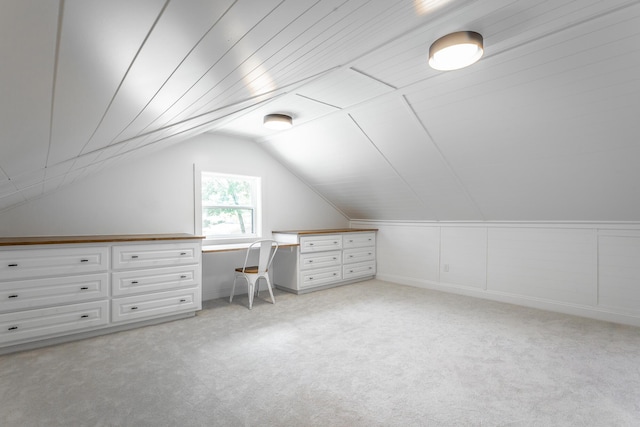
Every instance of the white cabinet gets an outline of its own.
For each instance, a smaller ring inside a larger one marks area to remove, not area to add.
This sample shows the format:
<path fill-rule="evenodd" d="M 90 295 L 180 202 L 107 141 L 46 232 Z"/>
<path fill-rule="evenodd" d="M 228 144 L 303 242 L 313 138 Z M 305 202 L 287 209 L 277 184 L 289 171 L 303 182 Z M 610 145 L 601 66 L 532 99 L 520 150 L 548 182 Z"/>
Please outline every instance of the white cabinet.
<path fill-rule="evenodd" d="M 23 244 L 19 239 L 0 238 L 0 353 L 81 337 L 90 336 L 156 322 L 190 316 L 201 308 L 201 238 L 188 235 L 146 235 L 145 237 L 121 236 L 112 241 L 106 236 L 90 236 L 73 238 L 73 243 L 65 243 L 68 238 L 62 237 L 60 243 L 51 242 L 49 237 L 44 244 L 37 244 L 26 237 Z"/>
<path fill-rule="evenodd" d="M 300 246 L 283 248 L 277 252 L 273 267 L 274 283 L 278 288 L 297 293 L 302 293 L 368 279 L 374 277 L 376 272 L 375 237 L 375 230 L 352 230 L 333 230 L 326 232 L 321 230 L 300 232 L 296 231 L 278 232 L 273 233 L 275 239 L 285 243 L 298 243 Z"/>
<path fill-rule="evenodd" d="M 112 281 L 112 322 L 121 323 L 161 317 L 167 315 L 201 310 L 201 243 L 164 243 L 156 244 L 113 246 L 112 251 L 113 266 Z"/>

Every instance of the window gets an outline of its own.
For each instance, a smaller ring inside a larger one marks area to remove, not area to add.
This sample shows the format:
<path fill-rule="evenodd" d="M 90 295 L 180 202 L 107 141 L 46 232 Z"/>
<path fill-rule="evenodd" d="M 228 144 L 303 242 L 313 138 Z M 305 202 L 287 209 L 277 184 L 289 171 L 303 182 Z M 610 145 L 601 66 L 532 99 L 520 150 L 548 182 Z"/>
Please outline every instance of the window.
<path fill-rule="evenodd" d="M 261 179 L 257 177 L 221 174 L 209 172 L 201 172 L 201 197 L 202 233 L 208 239 L 255 237 L 260 234 L 260 187 Z"/>

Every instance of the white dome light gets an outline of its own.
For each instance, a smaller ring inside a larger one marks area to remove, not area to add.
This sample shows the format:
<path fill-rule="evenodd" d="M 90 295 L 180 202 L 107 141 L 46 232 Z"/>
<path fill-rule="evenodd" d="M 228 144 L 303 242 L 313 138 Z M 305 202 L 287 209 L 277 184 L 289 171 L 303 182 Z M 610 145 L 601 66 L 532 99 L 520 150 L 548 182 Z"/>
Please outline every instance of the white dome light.
<path fill-rule="evenodd" d="M 478 33 L 471 31 L 462 31 L 449 34 L 440 38 L 433 43 L 429 50 L 429 65 L 436 70 L 454 70 L 466 67 L 478 61 L 483 56 L 483 37 Z"/>
<path fill-rule="evenodd" d="M 282 130 L 287 129 L 292 127 L 292 117 L 284 114 L 271 114 L 264 116 L 263 122 L 264 126 L 270 129 L 277 130 Z"/>

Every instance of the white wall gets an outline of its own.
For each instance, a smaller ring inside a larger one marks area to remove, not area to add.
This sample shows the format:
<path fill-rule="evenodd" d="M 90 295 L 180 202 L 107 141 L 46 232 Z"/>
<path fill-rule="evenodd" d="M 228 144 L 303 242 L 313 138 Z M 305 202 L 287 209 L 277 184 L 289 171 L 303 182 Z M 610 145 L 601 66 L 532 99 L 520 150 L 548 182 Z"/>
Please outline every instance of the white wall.
<path fill-rule="evenodd" d="M 154 153 L 147 157 L 118 165 L 40 198 L 6 211 L 0 214 L 0 236 L 172 233 L 194 233 L 194 163 L 204 170 L 226 173 L 261 176 L 263 180 L 263 235 L 270 236 L 272 230 L 346 227 L 349 222 L 343 215 L 286 169 L 254 142 L 235 138 L 205 134 Z M 203 259 L 203 299 L 211 299 L 227 294 L 234 276 L 230 272 L 240 253 L 230 255 L 219 255 L 204 254 Z"/>
<path fill-rule="evenodd" d="M 366 221 L 352 221 L 350 226 L 378 228 L 377 250 L 378 254 L 377 278 L 397 283 L 490 299 L 615 322 L 640 326 L 640 223 L 473 223 Z"/>

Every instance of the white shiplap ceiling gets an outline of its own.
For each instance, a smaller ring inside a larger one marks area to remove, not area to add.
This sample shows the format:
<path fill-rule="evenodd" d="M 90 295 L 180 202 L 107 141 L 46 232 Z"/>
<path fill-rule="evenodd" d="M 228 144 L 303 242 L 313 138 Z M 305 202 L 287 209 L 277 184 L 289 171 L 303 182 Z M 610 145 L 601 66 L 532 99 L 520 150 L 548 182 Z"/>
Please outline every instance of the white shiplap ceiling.
<path fill-rule="evenodd" d="M 640 167 L 640 1 L 620 0 L 531 1 L 527 0 L 319 0 L 7 0 L 0 2 L 0 87 L 0 210 L 28 201 L 124 160 L 183 141 L 200 132 L 230 133 L 252 138 L 350 218 L 412 220 L 640 220 Z M 485 38 L 485 57 L 470 68 L 451 72 L 430 70 L 426 60 L 429 44 L 442 35 L 459 30 L 478 30 Z M 273 112 L 292 114 L 296 126 L 278 133 L 262 128 L 262 116 Z"/>

